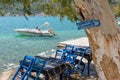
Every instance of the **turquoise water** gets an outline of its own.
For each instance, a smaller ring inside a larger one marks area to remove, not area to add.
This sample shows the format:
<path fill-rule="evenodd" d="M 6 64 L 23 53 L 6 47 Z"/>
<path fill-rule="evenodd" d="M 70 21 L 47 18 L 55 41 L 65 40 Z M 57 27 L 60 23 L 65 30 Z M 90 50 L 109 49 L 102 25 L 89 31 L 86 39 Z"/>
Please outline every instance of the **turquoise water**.
<path fill-rule="evenodd" d="M 29 17 L 28 16 L 29 20 L 27 20 L 22 16 L 18 16 L 20 17 L 0 17 L 0 71 L 7 69 L 16 65 L 19 64 L 19 60 L 23 59 L 24 55 L 29 55 L 34 56 L 41 53 L 45 53 L 46 56 L 49 56 L 52 52 L 53 51 L 57 49 L 57 42 L 63 41 L 71 39 L 73 39 L 81 37 L 86 36 L 84 31 L 82 30 L 77 30 L 77 28 L 76 24 L 69 21 L 65 18 L 64 18 L 62 22 L 59 21 L 59 17 L 51 17 L 35 16 L 37 17 L 33 16 Z M 53 37 L 38 37 L 22 36 L 15 32 L 13 30 L 17 28 L 34 28 L 38 25 L 39 26 L 45 22 L 49 22 L 51 27 L 52 27 L 57 35 Z"/>

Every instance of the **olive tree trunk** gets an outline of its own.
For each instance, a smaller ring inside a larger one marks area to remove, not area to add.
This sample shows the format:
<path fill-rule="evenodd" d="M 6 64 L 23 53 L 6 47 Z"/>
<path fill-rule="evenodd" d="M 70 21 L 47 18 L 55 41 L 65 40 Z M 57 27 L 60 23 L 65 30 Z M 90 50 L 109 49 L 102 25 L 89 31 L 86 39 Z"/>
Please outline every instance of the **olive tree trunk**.
<path fill-rule="evenodd" d="M 114 16 L 107 1 L 108 0 L 74 0 L 76 6 L 78 10 L 82 20 L 84 21 L 85 20 L 91 19 L 100 20 L 100 25 L 99 27 L 95 27 L 91 28 L 85 30 L 87 34 L 89 41 L 90 44 L 92 48 L 93 56 L 92 55 L 93 59 L 94 63 L 95 63 L 96 69 L 100 79 L 103 80 L 120 80 L 120 31 L 116 24 Z"/>

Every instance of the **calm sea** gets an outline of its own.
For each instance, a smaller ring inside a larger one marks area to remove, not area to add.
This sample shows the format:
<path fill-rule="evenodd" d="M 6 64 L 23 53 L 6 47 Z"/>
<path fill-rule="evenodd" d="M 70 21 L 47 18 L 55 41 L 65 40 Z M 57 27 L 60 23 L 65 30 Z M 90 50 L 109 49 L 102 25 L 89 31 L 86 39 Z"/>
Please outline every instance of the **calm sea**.
<path fill-rule="evenodd" d="M 62 22 L 59 19 L 59 17 L 54 17 L 46 16 L 48 17 L 38 16 L 29 16 L 27 21 L 24 16 L 20 16 L 18 17 L 0 17 L 0 71 L 2 71 L 6 69 L 9 69 L 19 64 L 19 60 L 23 59 L 23 58 L 26 54 L 29 55 L 34 56 L 38 54 L 43 54 L 47 56 L 48 56 L 52 53 L 57 49 L 57 42 L 65 41 L 66 40 L 78 38 L 86 36 L 84 30 L 77 30 L 77 28 L 76 23 L 73 23 L 67 20 L 67 18 L 64 18 Z M 38 37 L 22 36 L 15 32 L 14 33 L 14 29 L 19 28 L 35 28 L 35 26 L 39 26 L 45 22 L 49 22 L 50 25 L 54 30 L 56 34 L 56 36 L 52 37 Z"/>

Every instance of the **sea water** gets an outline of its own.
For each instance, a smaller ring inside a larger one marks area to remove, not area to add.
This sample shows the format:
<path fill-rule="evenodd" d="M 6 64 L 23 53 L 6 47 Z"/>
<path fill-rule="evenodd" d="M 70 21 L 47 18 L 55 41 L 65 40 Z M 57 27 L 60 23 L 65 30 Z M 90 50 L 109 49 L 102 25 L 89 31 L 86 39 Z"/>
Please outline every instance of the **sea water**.
<path fill-rule="evenodd" d="M 77 30 L 77 27 L 75 21 L 74 23 L 69 21 L 66 17 L 61 21 L 60 22 L 59 17 L 45 16 L 29 16 L 27 21 L 24 16 L 13 17 L 9 16 L 10 17 L 0 17 L 0 71 L 11 68 L 19 64 L 19 60 L 24 59 L 22 58 L 26 55 L 29 55 L 34 56 L 38 54 L 43 54 L 45 56 L 50 56 L 50 54 L 54 52 L 57 48 L 57 42 L 59 42 L 67 40 L 74 39 L 86 36 L 84 30 Z M 43 37 L 33 36 L 22 36 L 15 32 L 14 29 L 21 28 L 35 28 L 35 26 L 39 26 L 46 22 L 49 22 L 50 25 L 49 26 L 53 28 L 56 34 L 56 36 L 52 37 Z"/>

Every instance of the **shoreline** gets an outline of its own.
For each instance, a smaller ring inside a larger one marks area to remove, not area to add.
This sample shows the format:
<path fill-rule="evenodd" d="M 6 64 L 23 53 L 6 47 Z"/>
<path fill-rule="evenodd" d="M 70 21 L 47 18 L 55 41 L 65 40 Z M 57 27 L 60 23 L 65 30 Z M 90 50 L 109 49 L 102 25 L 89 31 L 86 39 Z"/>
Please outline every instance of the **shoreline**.
<path fill-rule="evenodd" d="M 42 12 L 40 13 L 36 13 L 31 15 L 25 14 L 11 14 L 9 11 L 8 13 L 4 15 L 0 15 L 4 17 L 9 16 L 16 16 L 14 17 L 19 16 L 48 16 L 46 15 Z"/>
<path fill-rule="evenodd" d="M 89 46 L 89 42 L 87 37 L 80 37 L 82 38 L 78 38 L 64 41 L 60 42 L 57 43 L 57 47 L 59 48 L 60 47 L 64 47 L 66 45 L 81 46 Z"/>

